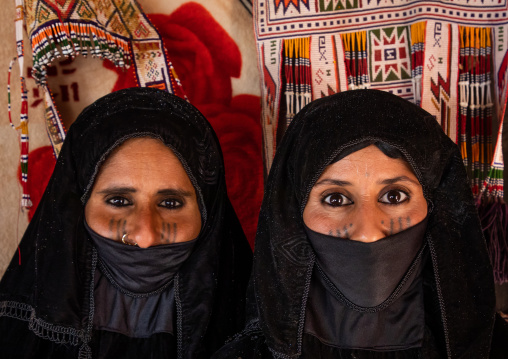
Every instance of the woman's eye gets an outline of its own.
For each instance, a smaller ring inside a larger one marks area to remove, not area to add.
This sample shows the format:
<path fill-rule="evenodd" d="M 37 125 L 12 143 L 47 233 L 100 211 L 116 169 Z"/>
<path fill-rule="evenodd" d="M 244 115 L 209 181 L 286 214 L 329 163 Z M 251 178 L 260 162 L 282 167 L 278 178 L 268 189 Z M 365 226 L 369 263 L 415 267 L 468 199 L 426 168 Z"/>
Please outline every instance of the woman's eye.
<path fill-rule="evenodd" d="M 384 194 L 379 200 L 379 202 L 380 202 L 388 204 L 399 204 L 408 200 L 410 196 L 406 193 L 400 190 L 390 190 Z"/>
<path fill-rule="evenodd" d="M 353 204 L 353 202 L 347 197 L 340 193 L 334 193 L 329 195 L 328 195 L 322 200 L 326 203 L 331 206 L 336 207 L 348 205 Z"/>
<path fill-rule="evenodd" d="M 170 209 L 175 209 L 180 207 L 184 204 L 180 201 L 175 199 L 165 199 L 159 204 L 162 208 L 163 207 Z"/>
<path fill-rule="evenodd" d="M 131 203 L 130 201 L 123 197 L 115 196 L 116 197 L 108 198 L 106 202 L 110 205 L 117 207 L 122 207 L 130 205 Z"/>

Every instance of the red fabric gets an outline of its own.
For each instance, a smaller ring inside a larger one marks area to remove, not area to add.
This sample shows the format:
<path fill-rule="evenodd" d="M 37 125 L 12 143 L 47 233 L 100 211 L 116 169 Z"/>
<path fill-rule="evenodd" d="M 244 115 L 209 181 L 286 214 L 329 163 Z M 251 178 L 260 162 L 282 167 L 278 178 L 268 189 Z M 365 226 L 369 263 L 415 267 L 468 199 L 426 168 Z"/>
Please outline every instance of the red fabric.
<path fill-rule="evenodd" d="M 169 57 L 181 82 L 190 102 L 199 109 L 212 125 L 218 136 L 224 155 L 228 193 L 249 241 L 253 248 L 259 210 L 263 194 L 262 131 L 260 123 L 260 98 L 252 95 L 242 95 L 232 96 L 231 78 L 240 76 L 242 63 L 241 54 L 235 42 L 206 9 L 199 4 L 190 2 L 183 5 L 170 15 L 156 14 L 149 15 L 151 22 L 158 30 L 165 44 Z M 104 62 L 105 67 L 117 72 L 119 77 L 112 91 L 137 86 L 132 67 L 128 72 L 115 68 L 110 62 Z"/>
<path fill-rule="evenodd" d="M 43 146 L 29 152 L 28 177 L 28 192 L 30 195 L 32 203 L 32 207 L 28 211 L 28 219 L 31 220 L 40 201 L 53 171 L 56 163 L 52 147 L 50 146 Z M 21 184 L 21 167 L 18 165 L 18 178 Z"/>

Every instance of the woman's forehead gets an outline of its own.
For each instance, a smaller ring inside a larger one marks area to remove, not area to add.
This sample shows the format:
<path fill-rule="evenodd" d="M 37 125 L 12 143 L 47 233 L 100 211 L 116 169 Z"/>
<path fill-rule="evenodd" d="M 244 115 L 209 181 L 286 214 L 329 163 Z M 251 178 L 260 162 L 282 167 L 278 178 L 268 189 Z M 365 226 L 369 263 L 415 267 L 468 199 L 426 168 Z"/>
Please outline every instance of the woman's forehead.
<path fill-rule="evenodd" d="M 404 176 L 412 179 L 418 181 L 413 171 L 408 163 L 404 160 L 400 158 L 392 158 L 383 153 L 379 148 L 373 144 L 354 152 L 335 162 L 327 166 L 319 178 L 317 183 L 328 177 L 333 178 L 339 178 L 343 181 L 349 181 L 366 183 L 366 179 L 382 181 L 399 177 Z"/>

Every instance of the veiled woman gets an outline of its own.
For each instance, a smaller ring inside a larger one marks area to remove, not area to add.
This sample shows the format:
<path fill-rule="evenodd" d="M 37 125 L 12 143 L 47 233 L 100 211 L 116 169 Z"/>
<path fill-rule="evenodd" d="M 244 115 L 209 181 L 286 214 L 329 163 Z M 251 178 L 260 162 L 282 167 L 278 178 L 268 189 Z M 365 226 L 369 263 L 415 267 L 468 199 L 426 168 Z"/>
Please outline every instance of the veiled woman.
<path fill-rule="evenodd" d="M 249 308 L 250 318 L 244 331 L 214 356 L 218 358 L 471 358 L 506 357 L 507 332 L 505 323 L 496 318 L 493 277 L 482 232 L 465 171 L 457 146 L 445 135 L 436 120 L 422 109 L 392 94 L 373 90 L 359 90 L 341 93 L 312 102 L 294 118 L 278 148 L 268 179 L 257 232 Z"/>
<path fill-rule="evenodd" d="M 148 88 L 131 88 L 107 95 L 86 108 L 70 128 L 43 198 L 20 243 L 20 255 L 16 253 L 0 284 L 0 353 L 10 358 L 207 358 L 230 336 L 242 327 L 245 289 L 251 261 L 250 249 L 227 196 L 222 155 L 215 133 L 204 117 L 186 101 L 162 91 Z"/>

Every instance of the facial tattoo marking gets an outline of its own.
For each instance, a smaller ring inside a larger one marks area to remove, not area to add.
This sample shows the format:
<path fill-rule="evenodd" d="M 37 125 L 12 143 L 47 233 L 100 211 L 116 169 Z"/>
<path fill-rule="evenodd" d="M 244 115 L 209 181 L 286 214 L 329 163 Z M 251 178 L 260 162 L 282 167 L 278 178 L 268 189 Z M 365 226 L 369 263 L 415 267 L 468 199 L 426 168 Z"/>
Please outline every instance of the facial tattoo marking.
<path fill-rule="evenodd" d="M 400 217 L 398 218 L 399 226 L 399 230 L 402 231 L 404 229 L 402 219 L 402 217 Z"/>
<path fill-rule="evenodd" d="M 344 234 L 345 238 L 349 239 L 349 235 L 347 226 L 344 226 L 343 231 L 344 229 Z"/>
<path fill-rule="evenodd" d="M 341 238 L 341 232 L 338 228 L 336 231 L 336 237 Z"/>
<path fill-rule="evenodd" d="M 162 222 L 161 238 L 161 242 L 169 243 L 170 242 L 169 238 L 169 234 L 170 224 Z"/>
<path fill-rule="evenodd" d="M 109 222 L 109 230 L 111 237 L 113 234 L 113 228 L 115 220 L 113 219 L 112 218 Z"/>
<path fill-rule="evenodd" d="M 173 239 L 173 243 L 176 243 L 177 231 L 177 223 L 174 223 L 173 226 L 173 232 L 174 234 Z"/>
<path fill-rule="evenodd" d="M 411 225 L 411 218 L 408 216 L 406 219 L 407 227 L 409 228 Z"/>
<path fill-rule="evenodd" d="M 120 238 L 124 237 L 123 236 L 123 234 L 127 233 L 126 230 L 126 220 L 123 220 L 123 224 L 122 233 Z M 119 220 L 119 224 L 120 222 L 122 220 Z"/>
<path fill-rule="evenodd" d="M 390 230 L 389 234 L 391 235 L 394 234 L 394 220 L 392 219 L 390 219 Z"/>
<path fill-rule="evenodd" d="M 113 226 L 116 225 L 116 240 L 120 241 L 123 236 L 126 232 L 125 230 L 126 228 L 126 220 L 123 220 L 123 227 L 122 224 L 122 219 L 116 220 L 116 222 L 113 218 L 110 222 L 111 234 L 113 231 Z"/>

